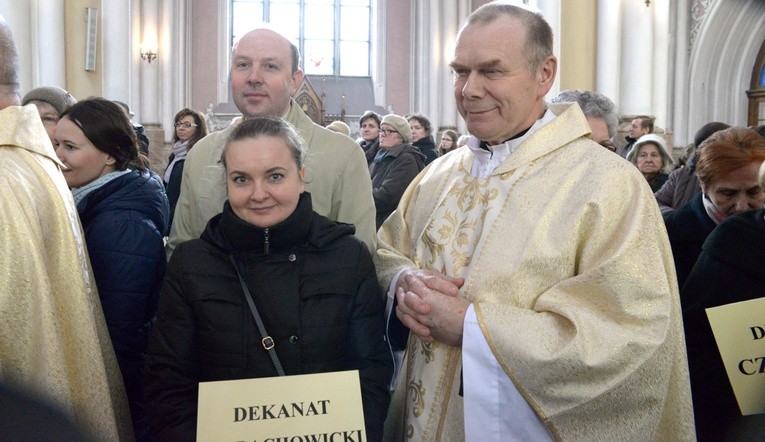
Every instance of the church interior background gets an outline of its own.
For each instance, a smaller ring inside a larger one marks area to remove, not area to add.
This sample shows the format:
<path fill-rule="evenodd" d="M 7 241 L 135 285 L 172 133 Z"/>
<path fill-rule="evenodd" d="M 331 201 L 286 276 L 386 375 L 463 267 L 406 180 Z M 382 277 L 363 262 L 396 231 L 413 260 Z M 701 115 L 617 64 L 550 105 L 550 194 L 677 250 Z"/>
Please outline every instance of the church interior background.
<path fill-rule="evenodd" d="M 184 106 L 205 112 L 214 127 L 221 128 L 237 115 L 229 93 L 228 70 L 231 45 L 238 36 L 265 20 L 300 46 L 306 79 L 296 95 L 298 102 L 320 125 L 341 119 L 357 132 L 359 116 L 368 109 L 401 115 L 418 111 L 428 116 L 437 130 L 452 128 L 466 132 L 453 99 L 451 72 L 448 67 L 459 25 L 483 0 L 33 0 L 0 0 L 0 12 L 12 27 L 20 55 L 22 92 L 38 86 L 55 85 L 67 90 L 78 99 L 99 96 L 127 102 L 151 138 L 150 154 L 156 167 L 161 169 L 173 131 L 173 115 Z M 765 124 L 765 0 L 524 0 L 526 4 L 540 9 L 555 33 L 554 51 L 559 61 L 558 76 L 549 97 L 564 89 L 587 89 L 603 93 L 617 104 L 624 128 L 616 138 L 623 137 L 632 115 L 654 115 L 657 128 L 679 152 L 702 124 L 714 120 L 741 126 Z"/>

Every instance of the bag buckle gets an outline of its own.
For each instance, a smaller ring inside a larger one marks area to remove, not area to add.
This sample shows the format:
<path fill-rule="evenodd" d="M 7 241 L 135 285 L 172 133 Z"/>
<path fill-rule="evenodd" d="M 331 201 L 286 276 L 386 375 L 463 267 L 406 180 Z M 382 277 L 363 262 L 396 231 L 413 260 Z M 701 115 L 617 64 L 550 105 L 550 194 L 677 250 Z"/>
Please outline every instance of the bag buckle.
<path fill-rule="evenodd" d="M 271 350 L 275 345 L 274 340 L 269 336 L 267 336 L 262 339 L 262 345 L 265 350 Z"/>

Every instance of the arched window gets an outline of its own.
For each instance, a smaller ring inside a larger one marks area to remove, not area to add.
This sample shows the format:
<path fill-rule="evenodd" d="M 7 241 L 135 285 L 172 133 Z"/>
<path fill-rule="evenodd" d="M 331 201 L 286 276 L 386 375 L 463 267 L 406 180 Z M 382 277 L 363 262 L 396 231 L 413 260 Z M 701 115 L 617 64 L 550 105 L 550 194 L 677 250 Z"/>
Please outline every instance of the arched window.
<path fill-rule="evenodd" d="M 231 0 L 231 44 L 258 23 L 266 22 L 283 34 L 299 47 L 301 55 L 301 67 L 306 74 L 313 75 L 370 76 L 371 56 L 370 37 L 371 36 L 371 0 Z"/>

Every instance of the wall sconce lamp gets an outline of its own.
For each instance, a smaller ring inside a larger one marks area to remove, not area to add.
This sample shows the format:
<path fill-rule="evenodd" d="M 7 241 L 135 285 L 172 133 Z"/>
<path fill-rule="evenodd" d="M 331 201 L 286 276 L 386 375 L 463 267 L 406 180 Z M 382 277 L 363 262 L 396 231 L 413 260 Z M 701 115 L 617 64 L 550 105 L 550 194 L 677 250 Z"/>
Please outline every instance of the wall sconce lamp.
<path fill-rule="evenodd" d="M 150 65 L 152 63 L 151 62 L 157 58 L 157 53 L 150 49 L 146 51 L 142 51 L 140 55 L 142 60 L 146 60 Z"/>

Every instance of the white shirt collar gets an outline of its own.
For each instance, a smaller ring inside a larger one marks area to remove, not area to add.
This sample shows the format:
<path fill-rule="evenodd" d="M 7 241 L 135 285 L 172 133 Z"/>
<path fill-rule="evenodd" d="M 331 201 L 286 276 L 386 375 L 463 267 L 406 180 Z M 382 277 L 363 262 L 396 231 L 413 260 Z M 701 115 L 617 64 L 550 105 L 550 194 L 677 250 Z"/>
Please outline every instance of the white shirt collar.
<path fill-rule="evenodd" d="M 471 175 L 482 178 L 486 178 L 501 164 L 527 139 L 544 126 L 555 119 L 556 115 L 548 108 L 541 118 L 537 120 L 525 134 L 517 138 L 509 140 L 504 143 L 493 146 L 489 146 L 489 150 L 482 149 L 480 146 L 481 141 L 471 135 L 467 145 L 469 149 L 473 152 L 475 156 L 471 170 Z"/>

